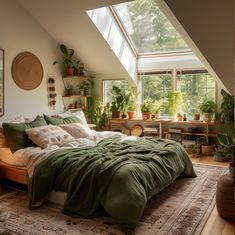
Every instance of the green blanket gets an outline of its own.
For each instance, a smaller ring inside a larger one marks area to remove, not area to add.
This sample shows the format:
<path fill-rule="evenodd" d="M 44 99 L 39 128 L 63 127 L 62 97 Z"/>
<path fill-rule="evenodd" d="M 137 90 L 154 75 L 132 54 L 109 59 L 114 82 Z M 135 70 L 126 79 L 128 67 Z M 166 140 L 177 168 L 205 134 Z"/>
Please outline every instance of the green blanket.
<path fill-rule="evenodd" d="M 48 191 L 53 190 L 67 192 L 67 197 L 64 206 L 63 213 L 76 217 L 95 217 L 101 215 L 103 209 L 120 223 L 123 229 L 126 234 L 131 234 L 142 214 L 148 199 L 170 183 L 181 174 L 191 177 L 196 176 L 191 162 L 187 154 L 181 145 L 173 141 L 142 138 L 135 140 L 122 140 L 121 137 L 104 138 L 97 146 L 91 148 L 87 147 L 82 149 L 69 149 L 57 151 L 49 157 L 41 162 L 35 169 L 34 174 L 29 184 L 30 209 L 35 208 L 38 202 L 42 202 Z"/>

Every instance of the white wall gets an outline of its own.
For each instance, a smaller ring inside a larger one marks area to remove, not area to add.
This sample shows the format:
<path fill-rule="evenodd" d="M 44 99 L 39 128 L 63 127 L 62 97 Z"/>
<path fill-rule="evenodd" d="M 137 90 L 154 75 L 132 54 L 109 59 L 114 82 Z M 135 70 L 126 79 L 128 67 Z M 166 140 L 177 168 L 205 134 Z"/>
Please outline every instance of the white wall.
<path fill-rule="evenodd" d="M 52 64 L 55 59 L 59 58 L 60 54 L 59 55 L 58 45 L 44 29 L 20 6 L 13 0 L 0 0 L 0 48 L 4 49 L 5 54 L 4 79 L 5 84 L 4 87 L 5 92 L 4 99 L 4 109 L 5 115 L 0 120 L 4 120 L 10 118 L 20 115 L 31 117 L 41 113 L 51 114 L 63 111 L 63 104 L 61 96 L 61 92 L 63 91 L 63 82 L 61 78 L 61 74 L 59 70 L 59 66 L 53 66 Z M 44 72 L 43 80 L 39 87 L 30 91 L 26 91 L 18 87 L 13 80 L 11 73 L 11 66 L 14 58 L 19 52 L 28 51 L 34 53 L 40 60 L 42 64 Z M 48 74 L 54 74 L 56 82 L 57 97 L 56 110 L 51 110 L 48 105 L 47 96 L 47 86 L 46 79 Z"/>

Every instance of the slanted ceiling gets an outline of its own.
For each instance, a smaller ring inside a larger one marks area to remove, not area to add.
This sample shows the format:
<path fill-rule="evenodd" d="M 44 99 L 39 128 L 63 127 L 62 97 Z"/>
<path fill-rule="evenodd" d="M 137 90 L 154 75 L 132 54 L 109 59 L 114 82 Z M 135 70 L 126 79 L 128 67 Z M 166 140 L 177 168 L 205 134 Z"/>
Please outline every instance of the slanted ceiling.
<path fill-rule="evenodd" d="M 158 5 L 181 35 L 186 42 L 191 48 L 196 55 L 207 68 L 210 72 L 224 88 L 232 94 L 234 94 L 234 82 L 235 78 L 234 73 L 234 0 L 225 0 L 227 1 L 218 0 L 156 0 Z"/>
<path fill-rule="evenodd" d="M 16 0 L 16 2 L 27 10 L 41 25 L 57 42 L 66 44 L 68 47 L 73 48 L 78 56 L 82 61 L 90 72 L 96 74 L 123 74 L 128 76 L 128 74 L 110 48 L 99 32 L 86 13 L 87 10 L 93 9 L 120 3 L 126 0 L 101 0 L 97 1 L 91 0 L 37 0 Z"/>

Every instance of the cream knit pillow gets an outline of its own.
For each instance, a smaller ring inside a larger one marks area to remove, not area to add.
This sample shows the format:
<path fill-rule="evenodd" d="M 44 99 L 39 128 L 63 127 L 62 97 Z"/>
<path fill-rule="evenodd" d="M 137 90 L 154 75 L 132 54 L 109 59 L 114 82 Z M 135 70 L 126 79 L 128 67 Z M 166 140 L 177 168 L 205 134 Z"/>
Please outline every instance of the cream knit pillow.
<path fill-rule="evenodd" d="M 52 125 L 48 125 L 46 126 L 38 127 L 25 130 L 29 138 L 37 145 L 43 148 L 45 148 L 49 146 L 54 145 L 62 146 L 69 142 L 74 141 L 74 138 L 68 133 L 62 129 L 58 126 Z"/>

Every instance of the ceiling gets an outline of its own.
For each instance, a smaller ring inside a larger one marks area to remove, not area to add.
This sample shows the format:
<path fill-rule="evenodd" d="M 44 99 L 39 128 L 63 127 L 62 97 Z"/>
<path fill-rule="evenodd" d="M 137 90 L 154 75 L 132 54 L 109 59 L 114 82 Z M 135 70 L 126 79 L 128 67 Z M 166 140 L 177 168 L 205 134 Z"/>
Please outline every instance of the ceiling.
<path fill-rule="evenodd" d="M 117 4 L 127 0 L 101 0 L 97 1 L 91 0 L 39 0 L 16 0 L 16 2 L 28 11 L 40 24 L 59 44 L 64 43 L 69 47 L 74 49 L 76 54 L 90 72 L 97 75 L 102 74 L 127 74 L 126 70 L 123 67 L 100 33 L 90 19 L 86 13 L 86 10 Z"/>

